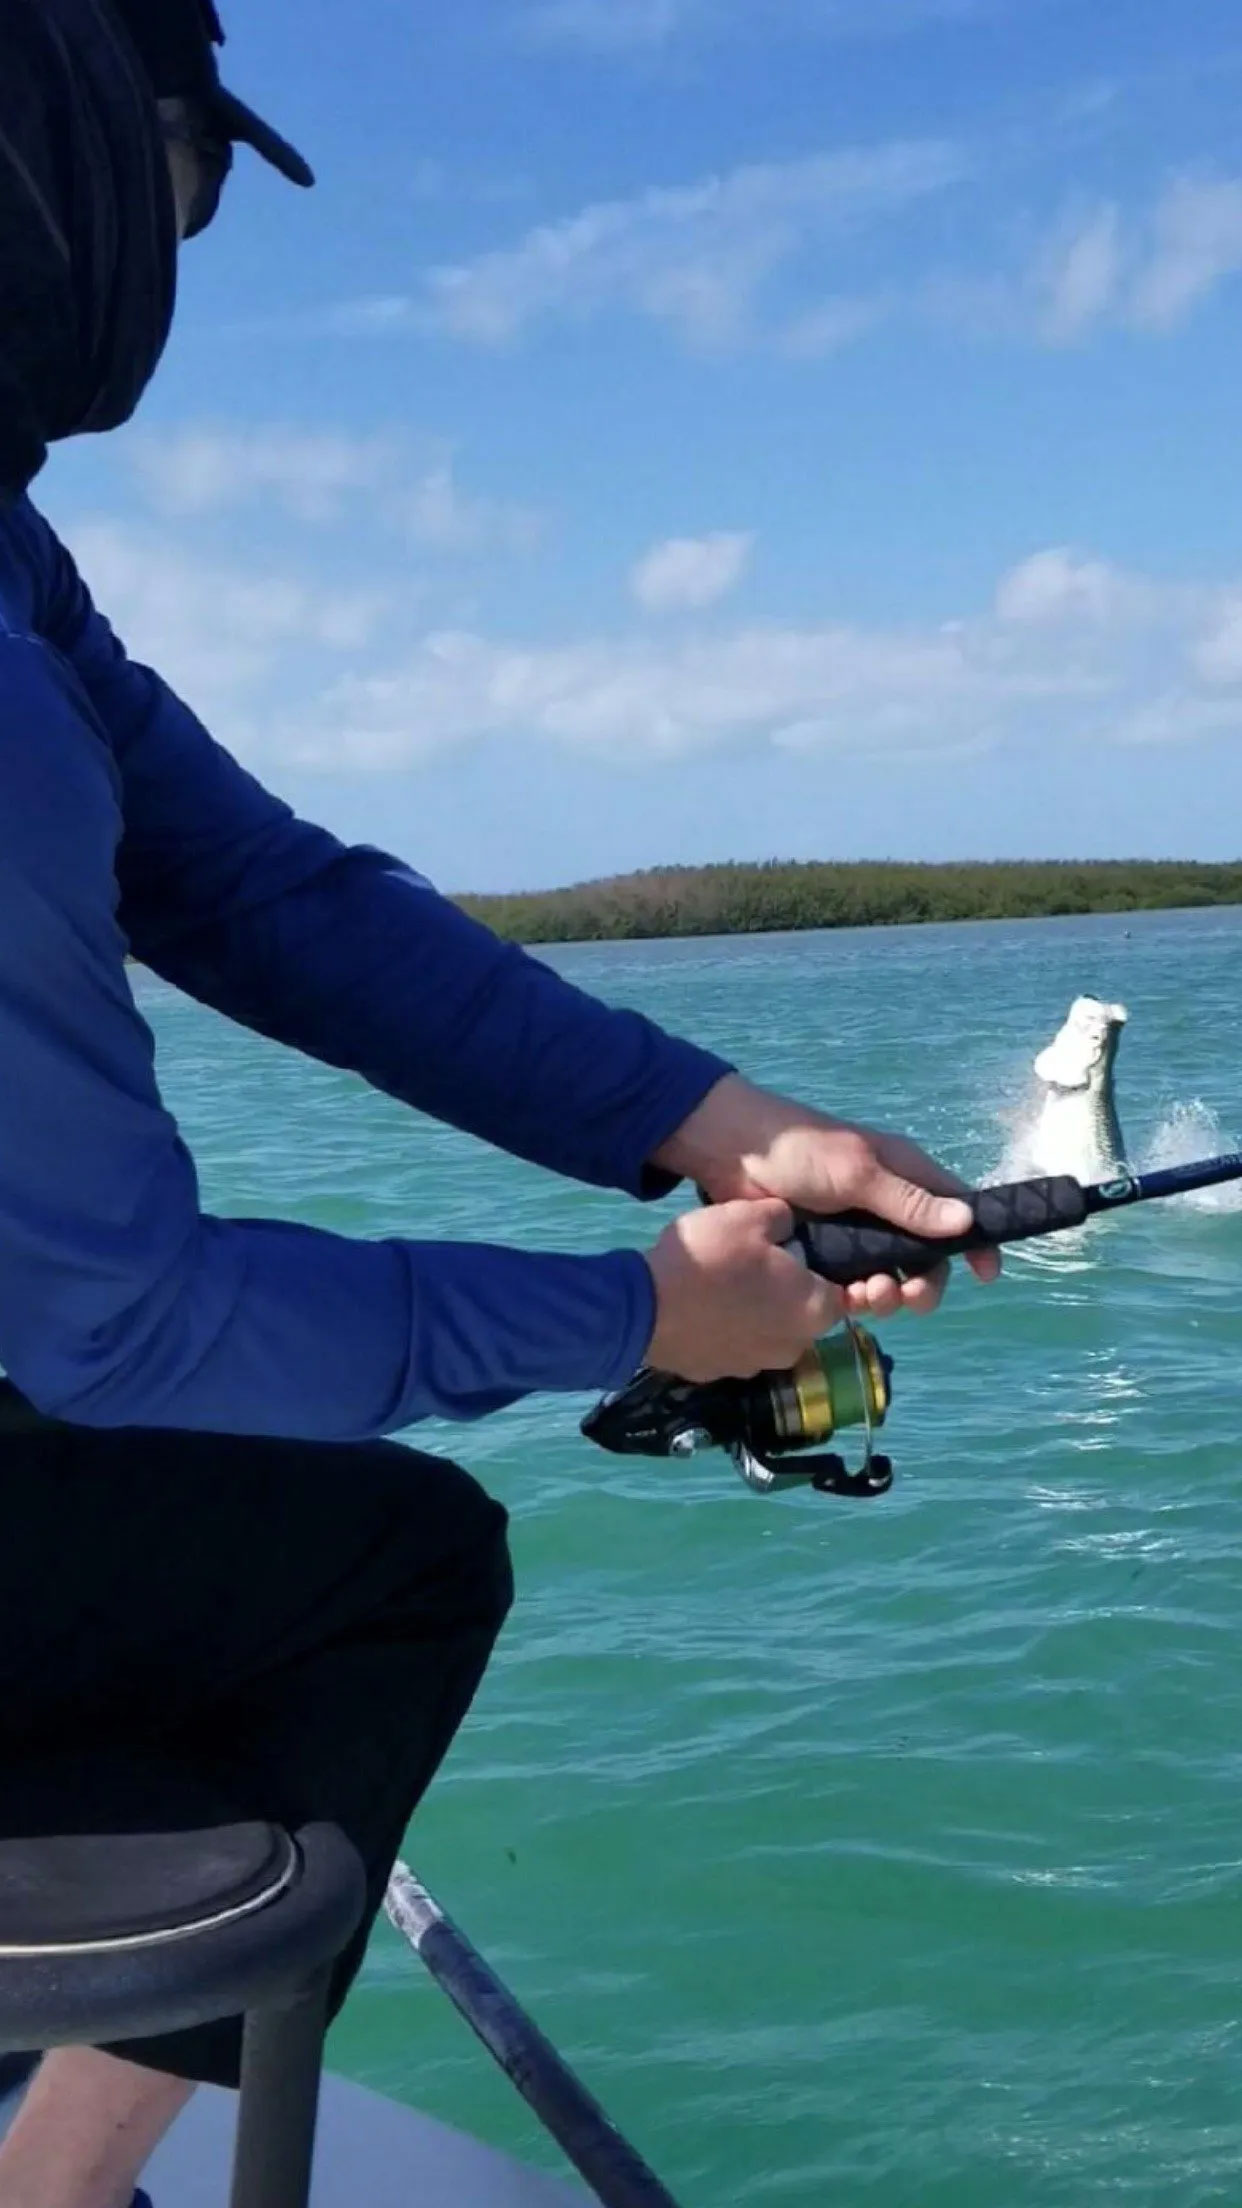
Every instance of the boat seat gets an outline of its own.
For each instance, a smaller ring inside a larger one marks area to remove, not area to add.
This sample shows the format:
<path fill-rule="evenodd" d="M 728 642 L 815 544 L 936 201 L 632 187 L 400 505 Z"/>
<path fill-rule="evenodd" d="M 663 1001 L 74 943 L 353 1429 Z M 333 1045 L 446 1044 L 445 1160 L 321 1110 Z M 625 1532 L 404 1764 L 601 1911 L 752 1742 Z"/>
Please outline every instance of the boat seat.
<path fill-rule="evenodd" d="M 307 2208 L 330 1972 L 363 1916 L 365 1888 L 362 1864 L 338 1828 L 321 1822 L 291 1832 L 229 1799 L 208 1777 L 167 1760 L 93 1751 L 5 1760 L 0 1785 L 0 2054 L 123 2042 L 241 2016 L 245 2019 L 231 2208 Z"/>

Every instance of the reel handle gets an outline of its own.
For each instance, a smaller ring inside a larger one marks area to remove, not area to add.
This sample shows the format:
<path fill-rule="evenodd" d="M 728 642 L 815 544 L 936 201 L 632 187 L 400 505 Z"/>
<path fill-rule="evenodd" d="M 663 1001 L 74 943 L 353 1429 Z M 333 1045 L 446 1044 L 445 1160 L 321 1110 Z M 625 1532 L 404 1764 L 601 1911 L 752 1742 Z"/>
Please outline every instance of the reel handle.
<path fill-rule="evenodd" d="M 1088 1216 L 1087 1192 L 1073 1176 L 1056 1176 L 985 1188 L 968 1197 L 975 1223 L 963 1236 L 944 1238 L 926 1238 L 906 1233 L 865 1212 L 849 1211 L 827 1218 L 801 1215 L 792 1242 L 801 1249 L 810 1270 L 826 1281 L 845 1287 L 878 1274 L 906 1278 L 922 1276 L 953 1257 L 1080 1226 Z"/>
<path fill-rule="evenodd" d="M 744 1483 L 756 1493 L 767 1495 L 807 1485 L 819 1494 L 859 1499 L 872 1499 L 889 1492 L 894 1482 L 893 1462 L 887 1455 L 871 1454 L 860 1470 L 850 1472 L 840 1454 L 805 1455 L 774 1465 L 740 1443 L 727 1452 Z"/>

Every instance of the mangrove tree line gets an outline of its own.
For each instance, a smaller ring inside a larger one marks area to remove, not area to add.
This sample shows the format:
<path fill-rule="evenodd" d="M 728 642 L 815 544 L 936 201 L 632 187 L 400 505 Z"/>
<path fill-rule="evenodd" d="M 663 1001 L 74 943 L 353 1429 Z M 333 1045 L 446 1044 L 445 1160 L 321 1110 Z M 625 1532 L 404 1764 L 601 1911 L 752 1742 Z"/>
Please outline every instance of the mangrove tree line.
<path fill-rule="evenodd" d="M 1170 861 L 937 863 L 857 862 L 724 864 L 653 869 L 553 890 L 509 895 L 462 895 L 457 902 L 502 935 L 524 943 L 697 936 L 991 919 L 1006 919 L 1242 904 L 1242 862 L 1213 864 Z"/>

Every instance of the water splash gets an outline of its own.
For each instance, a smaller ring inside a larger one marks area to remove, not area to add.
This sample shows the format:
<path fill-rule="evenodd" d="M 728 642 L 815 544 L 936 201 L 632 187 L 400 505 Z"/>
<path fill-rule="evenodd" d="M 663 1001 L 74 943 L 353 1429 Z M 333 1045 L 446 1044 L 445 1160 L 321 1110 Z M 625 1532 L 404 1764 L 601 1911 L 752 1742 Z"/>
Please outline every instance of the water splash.
<path fill-rule="evenodd" d="M 1186 1164 L 1234 1150 L 1239 1145 L 1216 1111 L 1202 1099 L 1196 1098 L 1173 1104 L 1145 1142 L 1134 1146 L 1130 1161 L 1133 1168 L 1143 1173 Z M 994 1109 L 1000 1156 L 986 1179 L 1000 1183 L 1029 1177 L 1036 1171 L 1031 1143 L 1043 1104 L 1043 1093 L 1033 1082 L 1016 1101 L 1011 1097 Z M 1096 1263 L 1094 1222 L 1045 1242 L 1016 1246 L 1009 1258 L 1055 1273 L 1091 1271 Z M 1212 1215 L 1242 1213 L 1242 1181 L 1168 1200 L 1162 1209 L 1178 1209 Z"/>
<path fill-rule="evenodd" d="M 1020 1264 L 1058 1276 L 1094 1271 L 1098 1259 L 1091 1245 L 1099 1230 L 1094 1221 L 1080 1227 L 1064 1230 L 1043 1242 L 1034 1240 L 1013 1245 L 1006 1253 L 1006 1265 Z"/>
<path fill-rule="evenodd" d="M 1022 1180 L 1052 1172 L 1072 1172 L 1084 1182 L 1107 1178 L 1116 1157 L 1116 1141 L 1106 1130 L 1100 1098 L 1092 1091 L 1058 1098 L 1030 1076 L 1020 1093 L 994 1107 L 994 1125 L 1002 1150 L 992 1177 L 1000 1181 Z M 1054 1125 L 1049 1123 L 1050 1106 L 1056 1115 Z"/>
<path fill-rule="evenodd" d="M 1157 1128 L 1142 1157 L 1140 1170 L 1151 1171 L 1183 1165 L 1231 1151 L 1237 1146 L 1231 1134 L 1224 1127 L 1217 1112 L 1200 1098 L 1174 1105 Z M 1169 1200 L 1180 1208 L 1209 1213 L 1233 1213 L 1242 1210 L 1242 1183 L 1232 1183 Z"/>
<path fill-rule="evenodd" d="M 1037 1171 L 1034 1149 L 1034 1134 L 1042 1112 L 1045 1092 L 1029 1075 L 1019 1096 L 1004 1099 L 994 1107 L 994 1122 L 1000 1145 L 999 1157 L 991 1170 L 981 1177 L 981 1182 L 1004 1183 L 1031 1178 Z M 1045 1243 L 1035 1242 L 1015 1245 L 1006 1261 L 1059 1275 L 1091 1271 L 1096 1263 L 1089 1247 L 1093 1229 L 1089 1225 L 1063 1233 Z"/>
<path fill-rule="evenodd" d="M 1028 1178 L 1034 1170 L 1034 1136 L 1042 1108 L 1043 1092 L 1031 1080 L 1021 1097 L 1000 1107 L 996 1114 L 1002 1146 L 1000 1157 L 990 1177 L 999 1183 Z"/>

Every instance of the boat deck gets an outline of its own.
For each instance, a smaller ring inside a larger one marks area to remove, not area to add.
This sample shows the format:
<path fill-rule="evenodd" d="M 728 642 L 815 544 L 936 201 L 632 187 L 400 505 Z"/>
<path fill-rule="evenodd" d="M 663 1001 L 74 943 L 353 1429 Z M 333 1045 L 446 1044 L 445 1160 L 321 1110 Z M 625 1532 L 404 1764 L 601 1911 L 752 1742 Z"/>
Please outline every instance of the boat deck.
<path fill-rule="evenodd" d="M 311 2208 L 457 2208 L 587 2208 L 590 2197 L 578 2184 L 529 2170 L 458 2131 L 331 2074 L 324 2081 Z M 234 2125 L 235 2097 L 206 2087 L 197 2094 L 153 2158 L 144 2180 L 156 2208 L 226 2208 Z M 0 2135 L 6 2127 L 21 2095 L 13 2092 L 0 2102 Z"/>

